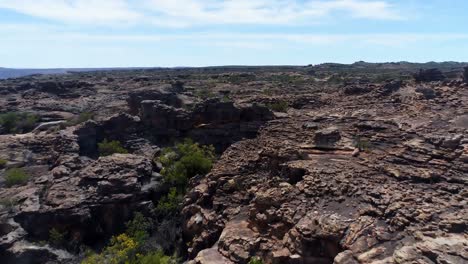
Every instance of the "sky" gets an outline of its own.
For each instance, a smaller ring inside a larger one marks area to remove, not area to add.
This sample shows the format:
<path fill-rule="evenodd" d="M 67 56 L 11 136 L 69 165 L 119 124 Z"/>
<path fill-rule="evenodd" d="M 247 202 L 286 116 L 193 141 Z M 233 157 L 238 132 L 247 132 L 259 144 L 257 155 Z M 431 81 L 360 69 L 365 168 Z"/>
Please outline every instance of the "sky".
<path fill-rule="evenodd" d="M 464 0 L 143 0 L 0 0 L 0 67 L 21 68 L 143 67 L 207 66 L 226 65 L 305 65 L 329 62 L 350 63 L 361 60 L 371 62 L 404 61 L 420 62 L 435 61 L 468 61 L 468 1 Z"/>

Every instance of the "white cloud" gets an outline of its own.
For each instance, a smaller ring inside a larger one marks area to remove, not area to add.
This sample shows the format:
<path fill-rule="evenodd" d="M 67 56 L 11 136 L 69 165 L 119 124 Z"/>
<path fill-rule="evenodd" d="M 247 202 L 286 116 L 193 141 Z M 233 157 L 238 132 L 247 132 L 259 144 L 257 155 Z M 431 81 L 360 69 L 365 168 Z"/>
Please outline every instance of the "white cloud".
<path fill-rule="evenodd" d="M 121 44 L 125 45 L 129 43 L 137 44 L 158 43 L 189 43 L 201 46 L 221 46 L 237 48 L 253 48 L 257 49 L 272 48 L 281 46 L 290 47 L 295 44 L 322 46 L 337 45 L 357 45 L 391 47 L 403 47 L 414 44 L 422 46 L 427 43 L 442 43 L 456 41 L 468 41 L 468 34 L 464 33 L 377 33 L 355 34 L 328 34 L 270 33 L 247 33 L 199 32 L 155 34 L 137 34 L 107 33 L 103 34 L 95 33 L 91 34 L 78 31 L 62 31 L 60 27 L 47 24 L 40 25 L 34 24 L 5 24 L 0 27 L 0 35 L 5 40 L 20 40 L 28 42 L 50 42 L 54 43 L 77 42 L 108 44 Z"/>
<path fill-rule="evenodd" d="M 333 16 L 337 12 L 343 13 L 351 17 L 373 19 L 402 19 L 398 11 L 386 1 L 380 0 L 275 0 L 143 0 L 139 1 L 121 0 L 0 0 L 0 8 L 8 9 L 30 16 L 67 23 L 94 24 L 125 24 L 154 25 L 164 27 L 186 27 L 200 25 L 237 24 L 303 24 L 313 23 L 325 17 Z"/>
<path fill-rule="evenodd" d="M 123 23 L 134 22 L 142 19 L 142 14 L 133 11 L 125 0 L 39 0 L 0 0 L 0 8 L 13 10 L 13 11 L 35 17 L 69 23 L 95 23 L 99 24 L 118 23 Z"/>

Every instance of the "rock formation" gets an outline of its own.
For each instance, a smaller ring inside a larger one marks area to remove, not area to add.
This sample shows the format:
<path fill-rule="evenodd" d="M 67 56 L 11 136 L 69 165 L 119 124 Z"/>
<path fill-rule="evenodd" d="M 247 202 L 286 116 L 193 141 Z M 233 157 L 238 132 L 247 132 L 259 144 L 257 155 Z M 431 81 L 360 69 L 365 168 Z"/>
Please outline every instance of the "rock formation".
<path fill-rule="evenodd" d="M 414 77 L 417 82 L 425 82 L 442 81 L 446 79 L 446 78 L 442 72 L 438 69 L 429 69 L 425 70 L 421 69 L 418 73 L 414 74 Z"/>
<path fill-rule="evenodd" d="M 149 215 L 161 197 L 162 179 L 161 165 L 155 158 L 162 148 L 186 138 L 215 147 L 219 156 L 210 174 L 192 177 L 181 207 L 180 235 L 184 260 L 192 264 L 246 264 L 255 256 L 267 264 L 296 263 L 467 263 L 468 181 L 468 89 L 459 79 L 461 69 L 456 72 L 458 79 L 441 82 L 446 71 L 428 69 L 418 72 L 403 65 L 377 66 L 372 64 L 346 65 L 329 64 L 308 67 L 222 68 L 103 72 L 76 73 L 56 76 L 35 76 L 0 81 L 0 105 L 3 112 L 24 112 L 36 114 L 44 124 L 32 133 L 0 135 L 0 259 L 5 263 L 80 263 L 84 246 L 99 250 L 112 236 L 120 233 L 136 211 Z M 118 141 L 129 153 L 100 156 L 99 144 L 105 140 Z M 7 184 L 7 171 L 12 168 L 22 168 L 30 178 L 22 184 Z M 57 249 L 49 240 L 51 229 L 63 233 L 66 243 Z M 348 69 L 353 74 L 339 75 Z M 417 81 L 408 79 L 414 73 Z M 337 83 L 333 78 L 345 79 Z"/>

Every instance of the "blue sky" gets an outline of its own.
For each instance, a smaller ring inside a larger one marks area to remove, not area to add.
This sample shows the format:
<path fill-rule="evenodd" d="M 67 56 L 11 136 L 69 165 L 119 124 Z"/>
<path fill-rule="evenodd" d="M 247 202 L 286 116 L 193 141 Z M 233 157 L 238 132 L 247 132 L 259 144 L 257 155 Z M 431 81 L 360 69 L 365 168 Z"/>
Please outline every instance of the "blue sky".
<path fill-rule="evenodd" d="M 468 61 L 468 1 L 462 0 L 227 0 L 0 0 L 0 67 L 32 68 L 77 67 L 200 66 L 221 65 L 302 65 L 329 62 L 350 63 L 361 60 L 373 62 L 394 61 Z"/>

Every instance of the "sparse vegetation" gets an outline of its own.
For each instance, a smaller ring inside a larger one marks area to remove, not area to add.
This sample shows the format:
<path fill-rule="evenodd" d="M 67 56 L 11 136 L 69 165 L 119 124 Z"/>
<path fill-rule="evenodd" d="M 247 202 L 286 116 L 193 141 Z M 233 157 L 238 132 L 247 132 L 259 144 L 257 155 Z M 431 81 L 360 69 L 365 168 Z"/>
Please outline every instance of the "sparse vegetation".
<path fill-rule="evenodd" d="M 176 258 L 164 255 L 164 251 L 159 250 L 158 251 L 150 253 L 146 254 L 148 255 L 139 256 L 137 262 L 139 264 L 176 264 L 177 262 Z"/>
<path fill-rule="evenodd" d="M 19 204 L 18 200 L 13 199 L 9 198 L 3 198 L 5 199 L 0 199 L 0 205 L 4 207 L 6 210 L 10 210 L 14 207 Z"/>
<path fill-rule="evenodd" d="M 215 98 L 216 96 L 210 89 L 206 88 L 201 88 L 195 91 L 195 96 L 196 96 L 204 100 L 211 99 L 211 98 Z"/>
<path fill-rule="evenodd" d="M 256 257 L 252 257 L 248 263 L 249 264 L 263 264 L 263 262 L 260 258 Z"/>
<path fill-rule="evenodd" d="M 5 184 L 9 187 L 11 187 L 15 185 L 24 185 L 29 179 L 29 175 L 21 168 L 11 168 L 5 172 Z"/>
<path fill-rule="evenodd" d="M 85 122 L 89 120 L 93 120 L 95 116 L 96 115 L 92 112 L 82 112 L 76 117 L 69 119 L 66 123 L 67 126 L 72 126 L 80 124 Z"/>
<path fill-rule="evenodd" d="M 227 82 L 238 85 L 243 83 L 255 81 L 256 80 L 256 76 L 254 74 L 244 73 L 240 73 L 242 74 L 237 74 L 229 75 L 226 80 Z"/>
<path fill-rule="evenodd" d="M 0 160 L 0 169 L 6 168 L 5 167 L 8 162 L 7 160 L 1 159 Z"/>
<path fill-rule="evenodd" d="M 275 112 L 287 112 L 288 108 L 289 108 L 289 104 L 285 101 L 277 101 L 279 102 L 271 103 L 267 104 L 267 107 L 271 110 Z"/>
<path fill-rule="evenodd" d="M 226 102 L 224 103 L 229 102 L 233 101 L 232 100 L 228 95 L 223 95 L 222 100 L 221 98 L 221 102 Z"/>
<path fill-rule="evenodd" d="M 7 112 L 9 113 L 0 114 L 0 127 L 2 127 L 5 133 L 25 133 L 33 130 L 39 120 L 39 118 L 35 115 L 29 113 L 11 112 Z"/>
<path fill-rule="evenodd" d="M 53 229 L 49 230 L 49 243 L 53 246 L 57 248 L 62 247 L 65 243 L 66 232 L 61 232 L 57 229 L 55 228 L 51 228 Z"/>
<path fill-rule="evenodd" d="M 101 156 L 108 156 L 117 153 L 125 154 L 129 152 L 123 147 L 119 141 L 109 141 L 106 139 L 100 143 L 98 143 L 98 148 L 100 157 Z"/>
<path fill-rule="evenodd" d="M 367 152 L 369 151 L 371 147 L 371 143 L 368 141 L 359 137 L 356 137 L 354 140 L 354 147 L 358 148 L 361 151 Z"/>

